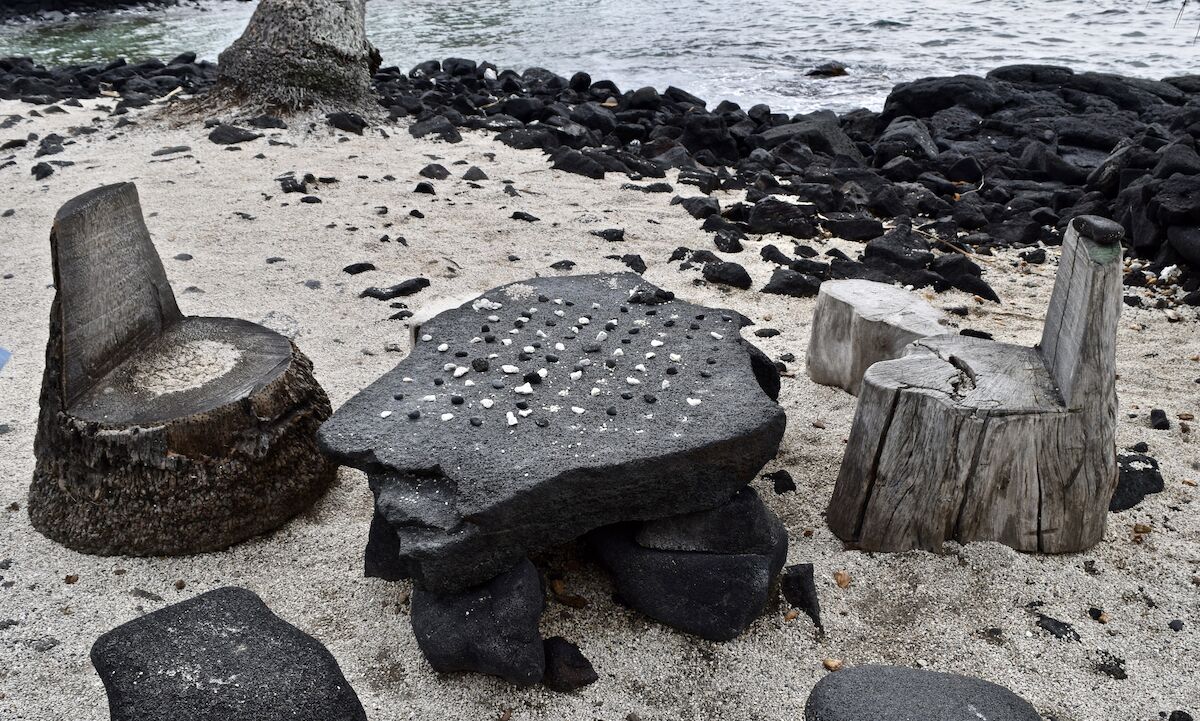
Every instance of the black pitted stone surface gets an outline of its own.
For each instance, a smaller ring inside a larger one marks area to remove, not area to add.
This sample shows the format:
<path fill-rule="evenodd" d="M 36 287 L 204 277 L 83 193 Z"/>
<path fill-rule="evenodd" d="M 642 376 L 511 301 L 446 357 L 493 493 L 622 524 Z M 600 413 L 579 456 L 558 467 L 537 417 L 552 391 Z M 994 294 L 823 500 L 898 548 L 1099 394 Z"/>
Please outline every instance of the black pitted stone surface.
<path fill-rule="evenodd" d="M 470 671 L 496 675 L 516 684 L 529 685 L 542 680 L 546 665 L 544 643 L 539 632 L 539 619 L 544 606 L 544 596 L 539 575 L 533 564 L 526 559 L 521 561 L 516 567 L 486 583 L 455 594 L 435 594 L 415 588 L 412 597 L 412 625 L 418 645 L 434 669 L 441 672 Z"/>
<path fill-rule="evenodd" d="M 366 721 L 364 710 L 333 656 L 315 639 L 273 614 L 255 594 L 239 587 L 224 587 L 172 605 L 119 626 L 98 638 L 91 651 L 91 659 L 107 690 L 111 721 Z"/>
<path fill-rule="evenodd" d="M 380 548 L 368 548 L 368 558 L 394 576 L 409 574 L 428 590 L 447 593 L 481 583 L 511 567 L 530 551 L 573 539 L 603 525 L 688 513 L 718 506 L 749 481 L 776 453 L 785 425 L 785 413 L 761 388 L 756 371 L 768 382 L 779 378 L 764 356 L 739 337 L 740 315 L 671 299 L 635 273 L 534 279 L 504 286 L 425 323 L 412 353 L 394 369 L 346 403 L 320 430 L 322 448 L 340 463 L 366 470 L 376 498 L 376 512 L 395 533 L 399 557 L 393 566 L 380 557 Z M 370 543 L 378 547 L 384 534 L 376 532 Z"/>
<path fill-rule="evenodd" d="M 805 709 L 805 721 L 961 721 L 980 718 L 990 721 L 1040 721 L 1041 717 L 1030 704 L 1004 687 L 982 680 L 955 674 L 880 665 L 866 665 L 831 673 L 818 682 L 809 696 Z"/>

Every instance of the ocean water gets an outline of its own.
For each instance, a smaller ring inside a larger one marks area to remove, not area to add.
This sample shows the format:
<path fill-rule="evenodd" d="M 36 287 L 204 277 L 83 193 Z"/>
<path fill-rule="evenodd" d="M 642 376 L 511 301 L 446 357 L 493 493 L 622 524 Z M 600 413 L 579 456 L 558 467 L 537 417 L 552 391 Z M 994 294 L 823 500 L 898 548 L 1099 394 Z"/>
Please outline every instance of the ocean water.
<path fill-rule="evenodd" d="M 1191 2 L 1181 11 L 1182 0 L 717 0 L 666 0 L 654 3 L 617 0 L 369 0 L 368 33 L 387 63 L 407 69 L 421 60 L 454 56 L 493 61 L 503 68 L 544 67 L 565 75 L 581 69 L 626 88 L 676 85 L 711 101 L 730 99 L 746 105 L 764 101 L 780 112 L 881 106 L 893 84 L 923 76 L 983 72 L 1006 63 L 1037 62 L 1155 78 L 1200 71 L 1200 3 Z M 127 58 L 166 57 L 189 49 L 210 60 L 239 35 L 255 5 L 237 0 L 201 0 L 200 6 L 94 14 L 50 23 L 0 25 L 0 55 L 28 55 L 49 64 Z M 817 80 L 804 75 L 809 68 L 832 59 L 846 64 L 849 76 Z"/>

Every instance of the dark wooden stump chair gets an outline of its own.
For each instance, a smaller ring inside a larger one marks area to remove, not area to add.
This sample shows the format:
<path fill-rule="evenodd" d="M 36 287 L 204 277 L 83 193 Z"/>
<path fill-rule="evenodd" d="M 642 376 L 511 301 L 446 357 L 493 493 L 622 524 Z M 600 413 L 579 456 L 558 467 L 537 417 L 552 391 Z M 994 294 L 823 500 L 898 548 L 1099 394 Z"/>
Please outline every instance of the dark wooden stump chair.
<path fill-rule="evenodd" d="M 1060 553 L 1086 550 L 1101 539 L 1118 475 L 1115 450 L 1115 341 L 1121 302 L 1121 226 L 1098 217 L 1080 216 L 1069 224 L 1040 346 L 1029 348 L 956 335 L 941 335 L 914 341 L 903 358 L 872 364 L 863 378 L 860 400 L 828 513 L 829 526 L 840 538 L 864 550 L 895 551 L 922 549 L 939 552 L 944 541 L 997 541 L 1022 551 Z"/>
<path fill-rule="evenodd" d="M 287 338 L 256 324 L 239 319 L 186 317 L 181 313 L 145 225 L 135 185 L 126 182 L 92 190 L 68 202 L 58 211 L 50 238 L 57 294 L 52 306 L 35 455 L 36 467 L 29 495 L 29 517 L 41 533 L 78 551 L 101 554 L 172 555 L 219 549 L 276 527 L 312 503 L 331 482 L 336 469 L 317 451 L 316 430 L 332 411 L 327 397 L 313 377 L 311 363 Z"/>

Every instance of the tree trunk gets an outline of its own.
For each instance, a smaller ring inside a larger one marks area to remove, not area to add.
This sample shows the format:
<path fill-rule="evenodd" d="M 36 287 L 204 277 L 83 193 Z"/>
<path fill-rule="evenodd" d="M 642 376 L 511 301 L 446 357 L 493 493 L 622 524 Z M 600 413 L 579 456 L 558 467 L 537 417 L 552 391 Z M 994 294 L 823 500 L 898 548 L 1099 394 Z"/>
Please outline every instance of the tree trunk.
<path fill-rule="evenodd" d="M 379 53 L 365 38 L 365 0 L 261 0 L 243 35 L 219 55 L 218 91 L 225 93 L 230 101 L 249 111 L 268 112 L 291 112 L 299 110 L 370 110 L 374 105 L 370 80 L 380 61 Z"/>

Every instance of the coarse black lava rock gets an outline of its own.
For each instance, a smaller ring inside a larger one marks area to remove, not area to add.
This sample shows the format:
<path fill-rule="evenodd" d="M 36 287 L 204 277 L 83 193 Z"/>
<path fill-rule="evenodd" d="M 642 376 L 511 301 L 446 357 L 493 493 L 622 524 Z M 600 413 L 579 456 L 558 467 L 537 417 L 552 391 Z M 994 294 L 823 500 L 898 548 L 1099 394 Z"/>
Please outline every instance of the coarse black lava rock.
<path fill-rule="evenodd" d="M 436 191 L 434 187 L 430 182 L 422 181 L 416 185 L 413 192 L 423 194 L 435 195 Z"/>
<path fill-rule="evenodd" d="M 427 278 L 418 277 L 409 279 L 388 287 L 369 287 L 361 293 L 359 297 L 367 297 L 385 301 L 400 297 L 410 296 L 431 285 L 431 283 Z"/>
<path fill-rule="evenodd" d="M 1170 422 L 1164 410 L 1162 409 L 1151 409 L 1149 423 L 1151 428 L 1155 430 L 1170 430 Z"/>
<path fill-rule="evenodd" d="M 322 449 L 340 463 L 365 470 L 375 498 L 376 530 L 368 541 L 368 554 L 395 576 L 411 576 L 419 586 L 440 593 L 457 591 L 490 579 L 530 553 L 577 538 L 604 525 L 701 511 L 722 504 L 749 482 L 776 453 L 787 418 L 771 394 L 778 394 L 779 376 L 767 358 L 740 337 L 741 314 L 686 303 L 630 273 L 536 278 L 503 286 L 424 323 L 410 355 L 344 405 L 318 432 Z"/>
<path fill-rule="evenodd" d="M 1004 687 L 980 679 L 954 674 L 892 666 L 864 665 L 829 673 L 815 685 L 805 705 L 805 721 L 862 721 L 869 719 L 884 721 L 962 721 L 966 719 L 983 718 L 989 721 L 1039 721 L 1042 717 L 1031 704 Z"/>
<path fill-rule="evenodd" d="M 464 180 L 471 181 L 478 181 L 487 180 L 488 176 L 483 170 L 476 166 L 471 166 L 464 173 L 462 177 Z"/>
<path fill-rule="evenodd" d="M 432 163 L 427 165 L 418 172 L 420 176 L 436 180 L 443 180 L 449 177 L 450 173 L 444 166 L 436 163 Z"/>
<path fill-rule="evenodd" d="M 1048 632 L 1056 638 L 1069 640 L 1079 642 L 1080 638 L 1076 630 L 1070 624 L 1038 612 L 1037 616 L 1036 625 Z"/>
<path fill-rule="evenodd" d="M 767 511 L 769 529 L 765 542 L 760 536 L 744 542 L 744 551 L 723 553 L 670 548 L 648 548 L 637 541 L 640 530 L 637 523 L 616 524 L 595 531 L 587 537 L 601 563 L 610 572 L 618 600 L 633 609 L 678 630 L 713 641 L 729 641 L 744 632 L 766 609 L 771 582 L 782 567 L 787 554 L 787 534 L 779 520 Z M 696 536 L 680 535 L 678 546 L 696 546 Z"/>
<path fill-rule="evenodd" d="M 647 270 L 647 266 L 642 256 L 635 254 L 625 254 L 618 256 L 610 256 L 619 260 L 631 270 L 639 274 L 643 274 Z"/>
<path fill-rule="evenodd" d="M 551 263 L 549 267 L 556 270 L 566 271 L 570 271 L 576 266 L 576 262 L 566 259 Z"/>
<path fill-rule="evenodd" d="M 848 74 L 847 66 L 837 61 L 830 61 L 812 68 L 804 74 L 810 77 L 827 78 L 844 76 Z"/>
<path fill-rule="evenodd" d="M 595 682 L 599 678 L 592 665 L 576 645 L 559 636 L 554 636 L 544 641 L 545 660 L 545 672 L 542 682 L 551 689 L 562 692 L 572 691 Z"/>
<path fill-rule="evenodd" d="M 1164 484 L 1157 460 L 1141 453 L 1118 453 L 1119 480 L 1109 505 L 1110 512 L 1119 512 L 1135 507 L 1149 494 L 1163 492 Z"/>
<path fill-rule="evenodd" d="M 781 591 L 787 603 L 807 614 L 818 629 L 823 629 L 819 599 L 814 578 L 814 565 L 809 563 L 791 565 L 784 569 L 780 583 Z"/>
<path fill-rule="evenodd" d="M 424 655 L 434 669 L 440 672 L 468 671 L 496 675 L 518 685 L 532 685 L 542 680 L 546 665 L 546 656 L 538 625 L 544 605 L 544 594 L 538 570 L 525 558 L 514 567 L 482 584 L 451 593 L 434 593 L 415 586 L 411 600 L 411 619 L 415 638 Z"/>
<path fill-rule="evenodd" d="M 541 219 L 523 211 L 514 211 L 511 216 L 512 219 L 525 221 L 526 222 L 537 222 Z"/>
<path fill-rule="evenodd" d="M 52 166 L 45 162 L 40 162 L 31 168 L 31 173 L 37 181 L 43 180 L 51 176 L 55 172 Z"/>
<path fill-rule="evenodd" d="M 771 278 L 761 291 L 768 294 L 785 295 L 800 298 L 817 296 L 821 282 L 819 278 L 787 268 L 778 268 L 773 273 Z"/>
<path fill-rule="evenodd" d="M 219 124 L 210 133 L 208 137 L 211 142 L 221 145 L 229 145 L 238 144 L 251 141 L 262 137 L 262 135 L 237 126 L 226 124 Z"/>
<path fill-rule="evenodd" d="M 451 143 L 461 142 L 462 138 L 458 130 L 445 116 L 436 115 L 413 123 L 409 128 L 410 134 L 416 138 L 423 138 L 429 136 Z"/>
<path fill-rule="evenodd" d="M 329 125 L 337 129 L 353 133 L 358 135 L 362 135 L 364 130 L 368 127 L 368 123 L 361 115 L 351 112 L 336 112 L 325 115 Z"/>
<path fill-rule="evenodd" d="M 181 153 L 190 152 L 192 147 L 184 145 L 180 145 L 178 146 L 172 146 L 161 148 L 151 152 L 151 157 L 159 157 Z"/>
<path fill-rule="evenodd" d="M 702 270 L 702 275 L 708 282 L 726 285 L 745 290 L 750 288 L 753 283 L 752 278 L 743 266 L 734 262 L 722 261 L 704 263 Z"/>
<path fill-rule="evenodd" d="M 764 478 L 772 482 L 774 493 L 779 494 L 793 492 L 797 490 L 794 480 L 790 473 L 786 469 L 781 469 L 764 475 Z"/>
<path fill-rule="evenodd" d="M 376 270 L 376 266 L 372 263 L 368 262 L 358 262 L 349 265 L 343 268 L 343 272 L 344 272 L 350 275 L 357 275 L 366 272 Z"/>
<path fill-rule="evenodd" d="M 223 587 L 141 616 L 102 635 L 91 648 L 91 659 L 107 691 L 112 721 L 208 721 L 218 717 L 225 721 L 366 721 L 367 717 L 357 697 L 331 653 L 315 639 L 273 614 L 255 594 L 243 588 Z"/>
<path fill-rule="evenodd" d="M 589 233 L 610 242 L 620 242 L 624 240 L 624 229 L 616 228 L 609 228 L 611 229 L 594 230 Z"/>

